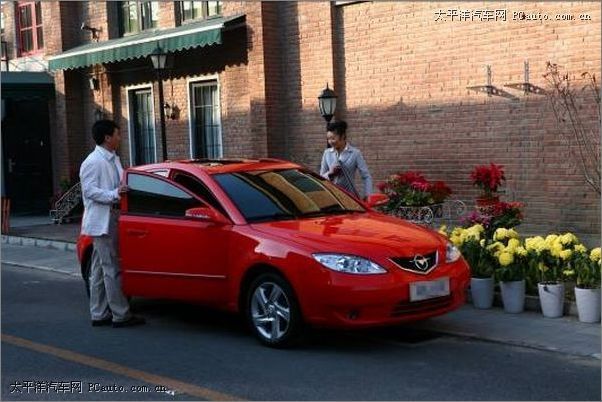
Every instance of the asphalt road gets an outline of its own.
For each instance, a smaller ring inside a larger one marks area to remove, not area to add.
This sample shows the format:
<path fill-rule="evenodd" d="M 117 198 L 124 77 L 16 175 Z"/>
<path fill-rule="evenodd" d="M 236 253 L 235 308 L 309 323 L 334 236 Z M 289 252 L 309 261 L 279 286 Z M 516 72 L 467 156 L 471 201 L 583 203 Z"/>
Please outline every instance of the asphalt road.
<path fill-rule="evenodd" d="M 147 326 L 129 328 L 91 327 L 82 283 L 76 278 L 60 274 L 2 265 L 2 382 L 1 400 L 188 400 L 211 399 L 286 400 L 601 400 L 600 360 L 598 360 L 410 330 L 403 327 L 357 332 L 316 331 L 296 349 L 275 350 L 264 347 L 255 341 L 237 316 L 209 310 L 196 306 L 164 301 L 132 300 L 134 310 L 148 320 Z"/>

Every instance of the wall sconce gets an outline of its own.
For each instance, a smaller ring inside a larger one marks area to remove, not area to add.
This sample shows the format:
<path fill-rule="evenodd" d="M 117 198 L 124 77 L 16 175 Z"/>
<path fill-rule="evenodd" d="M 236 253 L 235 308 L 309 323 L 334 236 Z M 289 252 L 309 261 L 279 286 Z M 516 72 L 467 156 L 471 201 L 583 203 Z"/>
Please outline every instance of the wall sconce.
<path fill-rule="evenodd" d="M 337 96 L 334 91 L 329 88 L 327 82 L 326 87 L 322 91 L 318 97 L 318 104 L 320 113 L 327 123 L 329 123 L 334 115 L 336 107 Z"/>
<path fill-rule="evenodd" d="M 172 120 L 177 120 L 179 117 L 179 110 L 178 106 L 174 104 L 172 107 L 169 103 L 165 102 L 163 107 L 165 116 L 169 119 Z"/>
<path fill-rule="evenodd" d="M 93 91 L 98 91 L 100 87 L 100 82 L 98 78 L 96 77 L 90 77 L 89 80 L 90 89 Z"/>

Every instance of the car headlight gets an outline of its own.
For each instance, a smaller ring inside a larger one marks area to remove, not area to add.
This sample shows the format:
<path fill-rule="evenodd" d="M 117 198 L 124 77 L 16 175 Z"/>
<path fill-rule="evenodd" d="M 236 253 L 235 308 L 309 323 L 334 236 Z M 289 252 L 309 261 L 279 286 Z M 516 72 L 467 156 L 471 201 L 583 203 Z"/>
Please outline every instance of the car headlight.
<path fill-rule="evenodd" d="M 358 256 L 338 254 L 326 254 L 318 253 L 312 255 L 316 260 L 325 267 L 335 271 L 353 274 L 380 274 L 388 272 L 379 265 L 367 259 Z"/>
<path fill-rule="evenodd" d="M 461 254 L 457 247 L 452 244 L 452 243 L 448 242 L 447 244 L 446 253 L 446 263 L 449 263 L 457 261 L 461 256 Z"/>

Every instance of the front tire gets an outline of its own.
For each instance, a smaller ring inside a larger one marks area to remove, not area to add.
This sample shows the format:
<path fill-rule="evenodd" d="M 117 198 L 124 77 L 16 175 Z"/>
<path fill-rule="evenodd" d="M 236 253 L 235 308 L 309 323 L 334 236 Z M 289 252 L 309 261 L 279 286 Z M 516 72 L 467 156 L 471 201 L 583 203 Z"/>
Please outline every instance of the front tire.
<path fill-rule="evenodd" d="M 289 346 L 300 338 L 303 328 L 303 322 L 299 306 L 292 288 L 288 282 L 279 275 L 271 273 L 259 275 L 251 284 L 247 294 L 245 314 L 252 331 L 258 340 L 264 345 L 277 348 Z"/>

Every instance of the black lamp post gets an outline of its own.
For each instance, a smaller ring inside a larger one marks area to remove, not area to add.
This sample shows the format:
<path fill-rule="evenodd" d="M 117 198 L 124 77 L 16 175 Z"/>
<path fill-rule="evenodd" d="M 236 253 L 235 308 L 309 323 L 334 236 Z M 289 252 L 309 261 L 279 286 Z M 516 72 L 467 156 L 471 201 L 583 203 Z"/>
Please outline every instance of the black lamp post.
<path fill-rule="evenodd" d="M 166 64 L 167 59 L 167 55 L 159 46 L 150 55 L 152 63 L 157 75 L 159 94 L 159 106 L 161 131 L 162 151 L 164 161 L 167 160 L 167 150 L 166 131 L 165 122 L 164 103 L 163 84 L 162 79 Z"/>
<path fill-rule="evenodd" d="M 334 91 L 329 88 L 327 82 L 326 88 L 322 90 L 322 91 L 318 97 L 319 105 L 319 109 L 322 116 L 328 124 L 334 115 L 336 108 L 336 104 L 337 96 Z"/>

